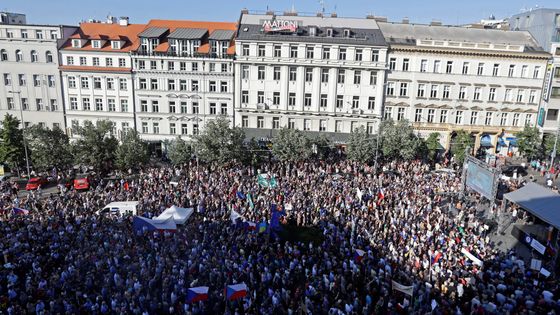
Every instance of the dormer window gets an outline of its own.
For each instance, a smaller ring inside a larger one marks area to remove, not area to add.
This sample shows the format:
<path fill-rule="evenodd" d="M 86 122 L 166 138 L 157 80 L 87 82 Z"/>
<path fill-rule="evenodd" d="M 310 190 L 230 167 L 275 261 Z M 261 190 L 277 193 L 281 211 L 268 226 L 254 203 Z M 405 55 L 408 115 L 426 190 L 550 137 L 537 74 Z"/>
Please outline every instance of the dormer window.
<path fill-rule="evenodd" d="M 309 28 L 309 35 L 312 36 L 316 36 L 317 29 L 315 29 L 317 28 L 313 26 Z"/>
<path fill-rule="evenodd" d="M 111 41 L 111 45 L 112 49 L 119 49 L 121 48 L 121 44 L 120 41 Z"/>
<path fill-rule="evenodd" d="M 221 51 L 222 56 L 226 56 L 227 54 L 228 46 L 229 42 L 225 41 L 223 41 L 221 46 L 222 52 Z"/>
<path fill-rule="evenodd" d="M 349 38 L 351 35 L 351 31 L 349 29 L 345 29 L 344 32 L 344 37 Z"/>
<path fill-rule="evenodd" d="M 200 42 L 199 40 L 195 40 L 194 42 L 193 40 L 193 50 L 195 53 L 199 51 L 198 50 L 200 46 Z"/>
<path fill-rule="evenodd" d="M 327 37 L 333 37 L 333 29 L 329 28 L 327 30 Z"/>
<path fill-rule="evenodd" d="M 101 41 L 99 40 L 93 40 L 92 43 L 92 47 L 97 49 L 101 48 Z"/>
<path fill-rule="evenodd" d="M 81 48 L 81 41 L 78 39 L 73 39 L 72 42 L 72 47 L 75 48 Z"/>

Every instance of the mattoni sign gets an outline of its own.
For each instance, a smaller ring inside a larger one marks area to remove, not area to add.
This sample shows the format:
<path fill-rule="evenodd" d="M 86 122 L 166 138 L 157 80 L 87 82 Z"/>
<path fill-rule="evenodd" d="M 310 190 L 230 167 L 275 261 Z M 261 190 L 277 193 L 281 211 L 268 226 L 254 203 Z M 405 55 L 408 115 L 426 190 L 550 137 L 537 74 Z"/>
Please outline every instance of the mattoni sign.
<path fill-rule="evenodd" d="M 265 33 L 272 32 L 296 32 L 298 27 L 298 23 L 296 21 L 282 20 L 265 20 L 262 25 Z"/>

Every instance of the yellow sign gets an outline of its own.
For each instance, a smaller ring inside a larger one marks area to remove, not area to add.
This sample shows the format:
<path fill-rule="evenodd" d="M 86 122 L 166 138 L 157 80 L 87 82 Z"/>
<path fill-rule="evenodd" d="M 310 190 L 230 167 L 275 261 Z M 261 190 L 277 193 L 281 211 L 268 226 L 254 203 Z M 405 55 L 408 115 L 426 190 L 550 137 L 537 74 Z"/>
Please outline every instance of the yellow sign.
<path fill-rule="evenodd" d="M 0 165 L 0 176 L 4 176 L 4 166 L 2 165 Z"/>

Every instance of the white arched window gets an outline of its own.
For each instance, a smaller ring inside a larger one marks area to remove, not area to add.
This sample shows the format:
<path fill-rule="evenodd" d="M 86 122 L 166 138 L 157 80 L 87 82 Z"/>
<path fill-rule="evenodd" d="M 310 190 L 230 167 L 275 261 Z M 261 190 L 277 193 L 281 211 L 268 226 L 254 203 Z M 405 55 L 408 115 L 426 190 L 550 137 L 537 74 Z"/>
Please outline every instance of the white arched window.
<path fill-rule="evenodd" d="M 36 51 L 34 50 L 32 50 L 31 53 L 31 62 L 38 62 L 38 55 Z"/>
<path fill-rule="evenodd" d="M 3 50 L 0 50 L 0 60 L 3 61 L 7 61 L 8 59 L 8 55 L 6 50 L 5 49 L 1 49 Z"/>
<path fill-rule="evenodd" d="M 53 61 L 53 56 L 51 52 L 49 51 L 47 51 L 46 54 L 46 62 L 48 63 L 52 63 Z"/>
<path fill-rule="evenodd" d="M 16 50 L 16 61 L 18 62 L 23 61 L 23 52 L 22 54 L 21 50 Z"/>

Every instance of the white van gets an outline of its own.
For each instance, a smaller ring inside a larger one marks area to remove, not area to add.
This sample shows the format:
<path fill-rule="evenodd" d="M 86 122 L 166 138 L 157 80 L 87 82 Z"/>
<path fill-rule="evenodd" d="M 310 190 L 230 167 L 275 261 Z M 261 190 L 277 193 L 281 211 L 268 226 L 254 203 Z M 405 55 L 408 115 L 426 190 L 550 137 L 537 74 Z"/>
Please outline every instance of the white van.
<path fill-rule="evenodd" d="M 112 214 L 116 214 L 124 216 L 125 215 L 136 215 L 137 213 L 137 206 L 139 202 L 137 201 L 126 201 L 124 202 L 113 202 L 107 205 L 102 209 L 97 212 L 97 214 L 103 214 L 101 215 Z"/>

